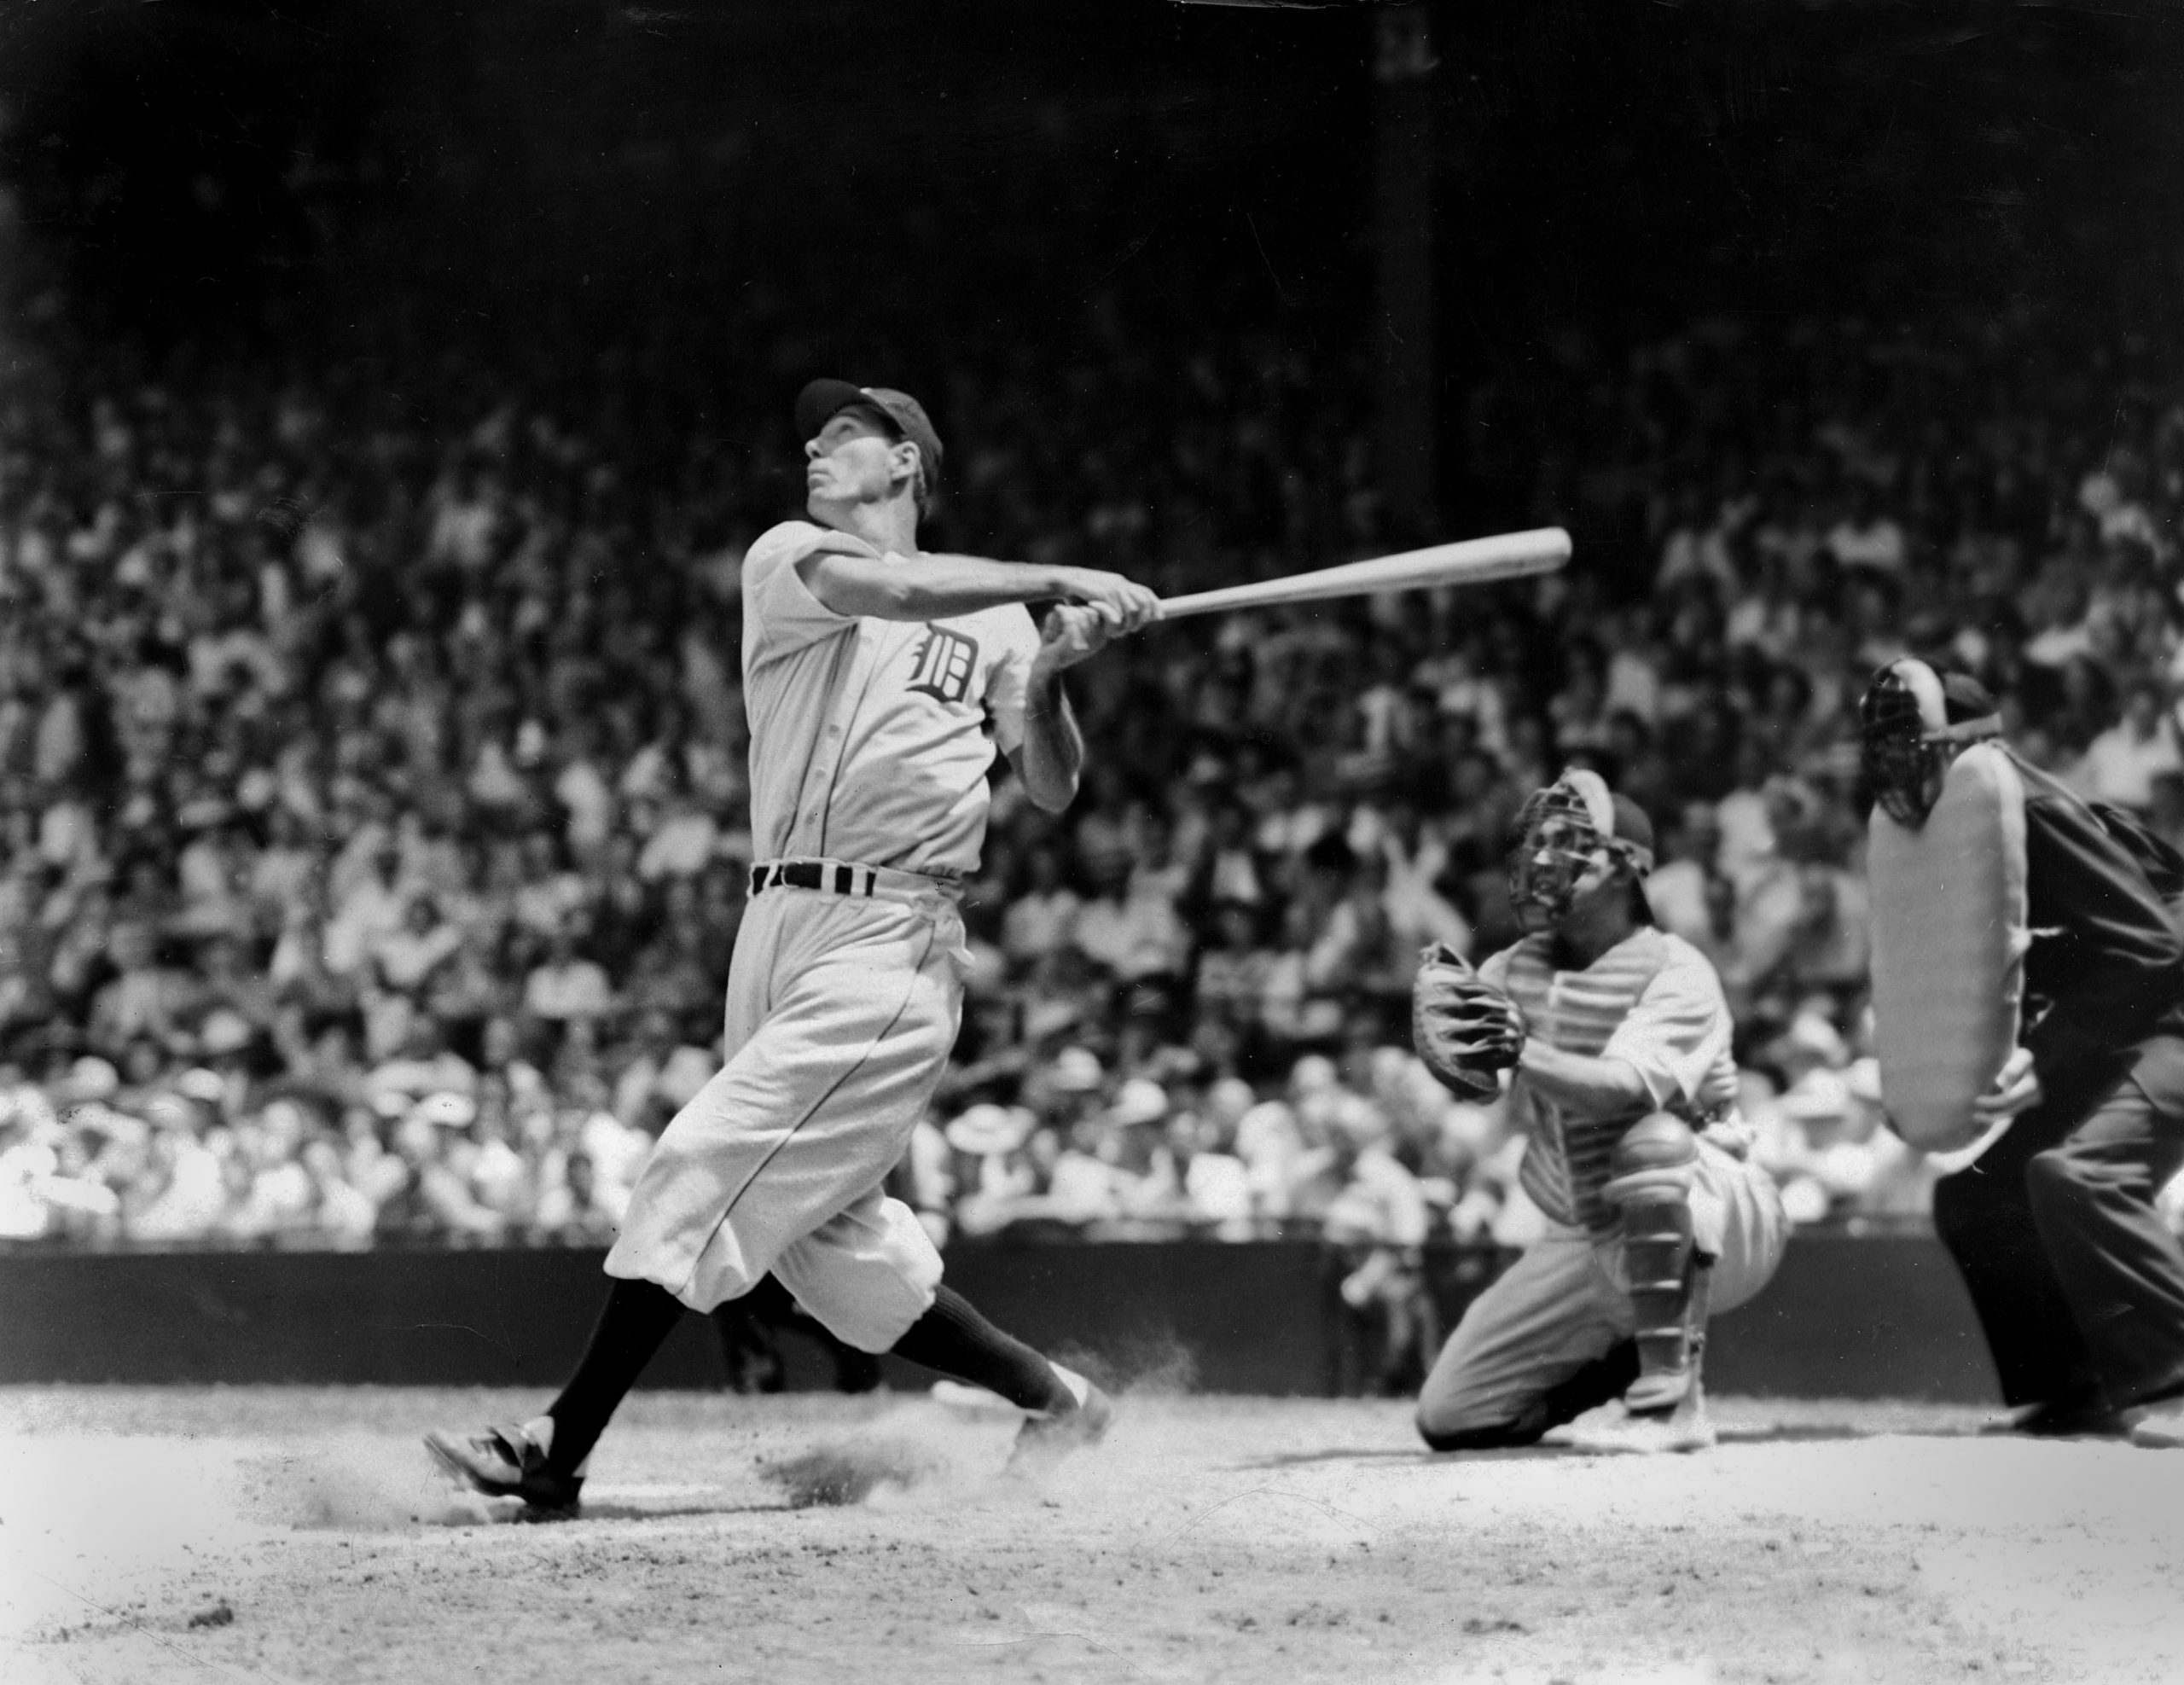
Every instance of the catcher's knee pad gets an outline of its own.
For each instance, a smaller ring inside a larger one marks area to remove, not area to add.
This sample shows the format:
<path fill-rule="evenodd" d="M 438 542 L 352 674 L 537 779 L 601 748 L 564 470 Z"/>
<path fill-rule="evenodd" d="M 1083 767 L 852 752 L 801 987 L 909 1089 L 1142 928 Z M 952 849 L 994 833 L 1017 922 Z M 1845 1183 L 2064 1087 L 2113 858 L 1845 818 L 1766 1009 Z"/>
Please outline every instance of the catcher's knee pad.
<path fill-rule="evenodd" d="M 1533 1406 L 1511 1419 L 1452 1426 L 1430 1424 L 1422 1413 L 1415 1421 L 1420 1437 L 1430 1450 L 1438 1453 L 1472 1450 L 1520 1448 L 1537 1444 L 1550 1426 L 1556 1426 L 1543 1411 Z"/>
<path fill-rule="evenodd" d="M 1681 1402 L 1694 1382 L 1705 1319 L 1704 1265 L 1696 1255 L 1687 1180 L 1669 1174 L 1639 1183 L 1619 1200 L 1621 1237 L 1635 1327 L 1640 1374 L 1623 1397 L 1633 1409 L 1664 1409 Z M 1670 1114 L 1657 1113 L 1635 1123 L 1617 1144 L 1611 1165 L 1616 1177 L 1638 1177 L 1647 1171 L 1673 1172 L 1693 1163 L 1699 1155 L 1698 1139 L 1687 1124 Z"/>
<path fill-rule="evenodd" d="M 1647 1170 L 1674 1168 L 1696 1162 L 1699 1153 L 1698 1136 L 1687 1123 L 1672 1113 L 1660 1111 L 1640 1118 L 1626 1130 L 1613 1148 L 1612 1171 L 1618 1177 Z"/>

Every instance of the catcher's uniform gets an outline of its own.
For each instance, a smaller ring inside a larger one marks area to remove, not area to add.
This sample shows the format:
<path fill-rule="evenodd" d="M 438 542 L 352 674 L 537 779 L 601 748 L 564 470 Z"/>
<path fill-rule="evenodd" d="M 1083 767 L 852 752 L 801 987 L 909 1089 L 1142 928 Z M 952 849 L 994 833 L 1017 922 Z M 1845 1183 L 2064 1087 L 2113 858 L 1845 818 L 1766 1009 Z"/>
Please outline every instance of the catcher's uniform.
<path fill-rule="evenodd" d="M 957 1033 L 967 954 L 956 887 L 979 864 L 993 757 L 1021 743 L 1024 694 L 1039 637 L 1027 611 L 1013 605 L 925 625 L 839 615 L 805 587 L 797 566 L 821 549 L 871 549 L 852 537 L 799 520 L 773 527 L 751 547 L 742 567 L 744 691 L 752 732 L 752 898 L 732 960 L 726 1003 L 725 1066 L 669 1123 L 638 1182 L 607 1271 L 654 1281 L 700 1310 L 744 1293 L 770 1270 L 822 1324 L 851 1346 L 886 1351 L 932 1304 L 942 1261 L 913 1211 L 880 1190 L 935 1089 Z"/>
<path fill-rule="evenodd" d="M 1551 1392 L 1635 1332 L 1618 1211 L 1600 1196 L 1617 1143 L 1639 1115 L 1666 1110 L 1700 1133 L 1690 1206 L 1695 1247 L 1711 1264 L 1711 1308 L 1727 1310 L 1755 1296 L 1779 1264 L 1787 1230 L 1773 1180 L 1745 1157 L 1749 1137 L 1733 1117 L 1736 1083 L 1730 1014 L 1711 964 L 1684 939 L 1648 926 L 1638 930 L 1581 972 L 1555 969 L 1549 936 L 1530 936 L 1486 961 L 1478 975 L 1517 1003 L 1531 1035 L 1571 1054 L 1624 1060 L 1638 1071 L 1651 1100 L 1642 1112 L 1595 1117 L 1574 1116 L 1545 1097 L 1519 1072 L 1509 1092 L 1513 1120 L 1529 1133 L 1519 1181 L 1548 1218 L 1547 1232 L 1470 1305 L 1421 1390 L 1418 1421 L 1430 1436 L 1458 1435 L 1521 1424 L 1541 1410 Z"/>

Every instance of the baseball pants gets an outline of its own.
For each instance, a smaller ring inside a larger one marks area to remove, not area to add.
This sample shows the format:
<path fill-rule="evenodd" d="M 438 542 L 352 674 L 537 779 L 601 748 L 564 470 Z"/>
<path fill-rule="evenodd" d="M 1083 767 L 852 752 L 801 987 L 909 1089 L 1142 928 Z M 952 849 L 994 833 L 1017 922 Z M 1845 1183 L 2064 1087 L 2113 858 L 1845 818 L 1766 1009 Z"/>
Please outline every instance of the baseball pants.
<path fill-rule="evenodd" d="M 2018 1118 L 1974 1163 L 1935 1185 L 1935 1228 L 1957 1263 L 1983 1323 L 2007 1404 L 2092 1402 L 2119 1409 L 2184 1393 L 2184 1252 L 2153 1205 L 2156 1194 L 2184 1165 L 2184 1039 L 2164 1036 L 2144 1043 L 2084 1082 L 2068 1082 Z"/>
<path fill-rule="evenodd" d="M 1635 1326 L 1618 1239 L 1597 1240 L 1583 1229 L 1554 1224 L 1469 1305 L 1423 1385 L 1417 1409 L 1418 1426 L 1429 1439 L 1500 1433 L 1498 1443 L 1520 1444 L 1578 1412 L 1554 1410 L 1555 1397 L 1576 1377 L 1634 1335 Z M 1775 1185 L 1767 1172 L 1702 1139 L 1692 1194 L 1694 1238 L 1699 1252 L 1712 1261 L 1709 1310 L 1723 1311 L 1748 1301 L 1763 1287 L 1780 1263 L 1788 1232 Z"/>
<path fill-rule="evenodd" d="M 825 1327 L 847 1345 L 872 1353 L 888 1351 L 932 1304 L 942 1274 L 941 1258 L 913 1211 L 880 1191 L 935 1091 L 958 1031 L 967 953 L 960 915 L 947 896 L 918 879 L 863 898 L 777 885 L 754 897 L 740 930 L 727 988 L 725 1065 L 666 1126 L 642 1173 L 606 1268 L 611 1276 L 652 1280 L 699 1311 L 745 1294 L 770 1272 Z"/>

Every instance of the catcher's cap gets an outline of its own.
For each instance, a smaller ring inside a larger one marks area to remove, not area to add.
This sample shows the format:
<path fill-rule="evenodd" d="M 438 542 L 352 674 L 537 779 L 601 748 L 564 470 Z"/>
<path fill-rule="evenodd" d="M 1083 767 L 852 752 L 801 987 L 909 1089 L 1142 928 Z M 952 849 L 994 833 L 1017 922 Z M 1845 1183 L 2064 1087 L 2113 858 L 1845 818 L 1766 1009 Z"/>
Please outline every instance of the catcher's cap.
<path fill-rule="evenodd" d="M 1652 821 L 1643 809 L 1631 797 L 1611 790 L 1604 778 L 1589 768 L 1565 768 L 1556 785 L 1549 787 L 1548 796 L 1551 798 L 1558 790 L 1567 790 L 1582 802 L 1596 833 L 1605 839 L 1626 845 L 1625 853 L 1638 876 L 1645 876 L 1653 870 L 1656 840 Z"/>
<path fill-rule="evenodd" d="M 1617 851 L 1630 872 L 1626 892 L 1630 916 L 1636 925 L 1657 925 L 1658 920 L 1642 885 L 1655 866 L 1656 834 L 1650 816 L 1632 797 L 1611 790 L 1603 777 L 1587 768 L 1565 768 L 1557 783 L 1535 799 L 1551 799 L 1555 792 L 1565 790 L 1582 802 L 1597 834 L 1617 845 Z"/>
<path fill-rule="evenodd" d="M 894 427 L 900 437 L 918 445 L 921 456 L 922 487 L 929 496 L 936 488 L 943 458 L 943 444 L 921 404 L 909 395 L 891 388 L 860 386 L 840 380 L 818 379 L 807 383 L 795 400 L 794 416 L 802 438 L 815 437 L 834 415 L 854 405 L 875 409 Z"/>
<path fill-rule="evenodd" d="M 1612 799 L 1615 838 L 1643 851 L 1650 860 L 1655 850 L 1654 828 L 1649 816 L 1635 800 L 1623 793 L 1616 793 Z"/>

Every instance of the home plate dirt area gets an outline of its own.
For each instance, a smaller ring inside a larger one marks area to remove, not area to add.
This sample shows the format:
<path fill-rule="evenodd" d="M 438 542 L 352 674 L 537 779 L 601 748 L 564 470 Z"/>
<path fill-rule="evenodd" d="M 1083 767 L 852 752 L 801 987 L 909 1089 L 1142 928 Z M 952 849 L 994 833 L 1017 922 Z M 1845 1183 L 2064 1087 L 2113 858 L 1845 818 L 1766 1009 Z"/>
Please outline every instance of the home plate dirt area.
<path fill-rule="evenodd" d="M 1716 1404 L 1720 1446 L 1693 1456 L 1641 1457 L 1587 1449 L 1586 1423 L 1531 1451 L 1432 1457 L 1420 1450 L 1402 1403 L 1130 1395 L 1111 1439 L 1034 1484 L 1004 1473 L 1014 1415 L 934 1397 L 636 1395 L 596 1454 L 581 1519 L 530 1525 L 444 1485 L 417 1442 L 427 1426 L 470 1428 L 536 1410 L 541 1395 L 403 1389 L 0 1390 L 0 1680 L 31 1682 L 363 1682 L 920 1681 L 1821 1682 L 2172 1681 L 2184 1676 L 2184 1452 L 1982 1436 L 1983 1413 L 1957 1407 L 1727 1399 Z"/>

